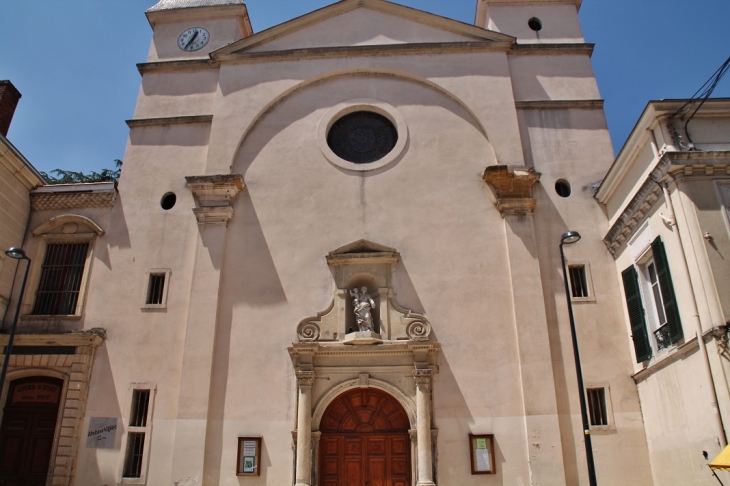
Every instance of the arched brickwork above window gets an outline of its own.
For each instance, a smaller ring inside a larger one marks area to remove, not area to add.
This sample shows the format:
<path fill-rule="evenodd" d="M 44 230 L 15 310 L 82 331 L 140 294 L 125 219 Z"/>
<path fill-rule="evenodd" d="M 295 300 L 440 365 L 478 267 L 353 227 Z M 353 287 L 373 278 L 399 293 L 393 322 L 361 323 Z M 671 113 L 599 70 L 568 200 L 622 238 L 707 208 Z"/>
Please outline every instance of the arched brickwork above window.
<path fill-rule="evenodd" d="M 345 393 L 338 397 L 330 404 L 325 412 L 321 423 L 320 430 L 325 433 L 382 433 L 407 431 L 409 427 L 409 422 L 407 414 L 397 400 L 386 393 L 373 388 L 360 388 Z"/>

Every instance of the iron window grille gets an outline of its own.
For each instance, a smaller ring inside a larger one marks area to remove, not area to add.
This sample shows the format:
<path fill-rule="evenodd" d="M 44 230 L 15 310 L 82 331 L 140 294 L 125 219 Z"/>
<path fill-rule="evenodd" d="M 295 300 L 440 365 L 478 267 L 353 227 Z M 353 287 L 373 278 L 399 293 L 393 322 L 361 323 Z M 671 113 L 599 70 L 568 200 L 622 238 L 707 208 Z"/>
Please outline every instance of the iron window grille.
<path fill-rule="evenodd" d="M 90 243 L 48 243 L 45 255 L 33 311 L 33 315 L 74 315 L 76 311 L 87 256 Z"/>
<path fill-rule="evenodd" d="M 152 273 L 149 277 L 148 289 L 146 303 L 148 305 L 160 305 L 164 303 L 163 299 L 165 286 L 166 274 L 164 273 Z"/>
<path fill-rule="evenodd" d="M 587 393 L 590 423 L 591 426 L 608 426 L 608 413 L 607 409 L 605 388 L 588 388 Z"/>
<path fill-rule="evenodd" d="M 585 265 L 577 265 L 573 266 L 569 266 L 569 273 L 572 297 L 577 298 L 585 298 L 589 297 L 588 283 L 587 278 Z"/>

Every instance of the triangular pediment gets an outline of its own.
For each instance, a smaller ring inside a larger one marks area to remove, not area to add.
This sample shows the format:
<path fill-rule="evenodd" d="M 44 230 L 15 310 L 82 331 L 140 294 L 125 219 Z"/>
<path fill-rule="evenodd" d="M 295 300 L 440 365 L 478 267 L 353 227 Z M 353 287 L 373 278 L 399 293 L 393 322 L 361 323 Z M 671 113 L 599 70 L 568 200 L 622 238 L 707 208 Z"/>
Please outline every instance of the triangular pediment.
<path fill-rule="evenodd" d="M 399 44 L 417 44 L 475 42 L 514 43 L 513 37 L 418 10 L 381 0 L 344 0 L 240 40 L 212 53 L 213 58 L 222 59 L 248 53 L 284 51 L 298 49 L 328 48 Z"/>
<path fill-rule="evenodd" d="M 378 244 L 368 240 L 360 239 L 330 252 L 328 256 L 332 257 L 342 255 L 369 253 L 397 253 L 397 251 L 393 248 Z"/>

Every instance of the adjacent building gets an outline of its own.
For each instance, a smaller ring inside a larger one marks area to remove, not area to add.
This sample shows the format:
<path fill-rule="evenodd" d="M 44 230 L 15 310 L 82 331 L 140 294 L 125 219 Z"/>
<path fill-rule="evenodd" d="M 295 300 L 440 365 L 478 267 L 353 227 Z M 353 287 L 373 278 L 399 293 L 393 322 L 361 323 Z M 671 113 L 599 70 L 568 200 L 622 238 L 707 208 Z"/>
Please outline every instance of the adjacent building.
<path fill-rule="evenodd" d="M 639 392 L 655 484 L 702 484 L 710 480 L 703 451 L 716 455 L 718 446 L 728 444 L 724 421 L 730 417 L 730 396 L 728 386 L 727 326 L 730 319 L 730 221 L 728 214 L 730 198 L 730 99 L 710 99 L 699 107 L 701 100 L 667 100 L 650 102 L 595 195 L 606 210 L 610 226 L 603 240 L 616 261 L 625 296 L 627 333 L 631 338 L 635 361 L 633 377 Z"/>
<path fill-rule="evenodd" d="M 0 246 L 5 249 L 12 247 L 21 247 L 23 243 L 30 211 L 30 191 L 44 182 L 42 177 L 18 150 L 6 138 L 16 107 L 22 95 L 10 81 L 4 80 L 0 82 Z M 0 321 L 5 315 L 13 285 L 16 268 L 16 262 L 2 254 L 0 258 Z"/>

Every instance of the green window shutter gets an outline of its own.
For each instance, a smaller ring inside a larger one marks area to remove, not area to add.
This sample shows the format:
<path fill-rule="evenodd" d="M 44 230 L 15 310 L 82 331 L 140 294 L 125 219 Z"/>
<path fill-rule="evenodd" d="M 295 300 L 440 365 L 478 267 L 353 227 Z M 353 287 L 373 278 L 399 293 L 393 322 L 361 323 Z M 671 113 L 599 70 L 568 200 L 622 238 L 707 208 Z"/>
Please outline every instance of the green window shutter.
<path fill-rule="evenodd" d="M 637 271 L 633 265 L 622 271 L 623 282 L 635 351 L 637 362 L 640 363 L 647 360 L 652 356 L 652 352 L 645 317 L 645 313 L 642 301 Z"/>
<path fill-rule="evenodd" d="M 672 343 L 676 343 L 683 338 L 683 332 L 671 276 L 665 249 L 660 237 L 657 237 L 652 244 L 652 251 L 657 271 L 657 277 L 659 281 L 660 287 L 670 338 Z"/>

